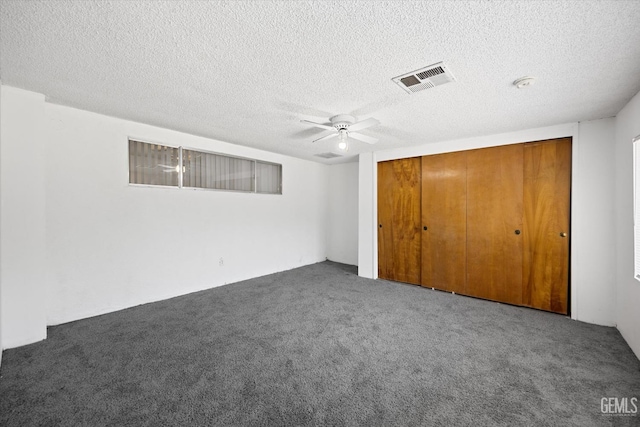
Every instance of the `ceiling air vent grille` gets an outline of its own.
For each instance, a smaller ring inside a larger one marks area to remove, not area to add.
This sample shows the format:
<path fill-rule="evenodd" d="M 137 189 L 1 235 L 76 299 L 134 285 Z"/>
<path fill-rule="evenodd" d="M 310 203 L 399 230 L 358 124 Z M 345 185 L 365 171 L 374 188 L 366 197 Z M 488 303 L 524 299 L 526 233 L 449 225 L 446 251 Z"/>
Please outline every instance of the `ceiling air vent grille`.
<path fill-rule="evenodd" d="M 437 63 L 394 78 L 392 80 L 408 93 L 414 93 L 423 90 L 432 88 L 450 82 L 455 81 L 454 77 L 443 62 Z"/>
<path fill-rule="evenodd" d="M 327 159 L 335 158 L 344 156 L 337 154 L 329 152 L 327 153 L 316 154 L 315 156 Z"/>
<path fill-rule="evenodd" d="M 419 73 L 416 73 L 417 77 L 418 77 L 423 80 L 436 76 L 440 74 L 444 74 L 445 72 L 442 67 L 439 66 Z"/>

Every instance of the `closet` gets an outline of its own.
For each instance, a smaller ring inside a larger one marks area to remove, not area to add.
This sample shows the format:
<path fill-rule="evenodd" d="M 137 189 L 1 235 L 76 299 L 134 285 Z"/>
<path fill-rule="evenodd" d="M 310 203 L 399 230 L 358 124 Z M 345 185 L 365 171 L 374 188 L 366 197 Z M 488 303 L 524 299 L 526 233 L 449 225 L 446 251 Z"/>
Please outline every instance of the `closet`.
<path fill-rule="evenodd" d="M 382 162 L 378 163 L 379 277 L 501 302 L 568 314 L 570 186 L 571 166 L 571 138 L 564 138 Z"/>

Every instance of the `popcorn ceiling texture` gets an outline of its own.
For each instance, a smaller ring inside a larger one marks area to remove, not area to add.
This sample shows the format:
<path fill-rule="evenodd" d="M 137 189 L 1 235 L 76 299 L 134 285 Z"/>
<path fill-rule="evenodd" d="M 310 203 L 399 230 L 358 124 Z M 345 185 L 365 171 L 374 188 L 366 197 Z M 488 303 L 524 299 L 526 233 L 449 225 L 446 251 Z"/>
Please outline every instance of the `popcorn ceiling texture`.
<path fill-rule="evenodd" d="M 350 154 L 613 116 L 640 90 L 640 1 L 520 2 L 443 2 L 311 1 L 299 2 L 89 1 L 1 1 L 0 6 L 0 78 L 3 84 L 46 94 L 48 101 L 109 115 L 325 163 L 337 163 L 345 159 L 321 159 L 313 155 L 335 150 L 334 142 L 310 143 L 327 132 L 300 123 L 301 118 L 325 123 L 332 114 L 349 113 L 360 119 L 376 117 L 382 125 L 361 132 L 381 139 L 375 147 L 353 140 Z M 458 81 L 411 95 L 404 93 L 390 78 L 444 60 Z M 512 81 L 525 75 L 538 77 L 537 85 L 523 90 L 514 89 Z"/>

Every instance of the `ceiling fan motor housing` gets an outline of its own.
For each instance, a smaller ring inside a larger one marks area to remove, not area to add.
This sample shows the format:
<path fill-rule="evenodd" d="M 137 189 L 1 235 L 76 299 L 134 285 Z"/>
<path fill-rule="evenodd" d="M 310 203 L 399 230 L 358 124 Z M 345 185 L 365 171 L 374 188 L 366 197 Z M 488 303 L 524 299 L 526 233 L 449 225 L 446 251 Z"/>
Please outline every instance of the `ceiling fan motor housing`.
<path fill-rule="evenodd" d="M 351 124 L 355 123 L 355 118 L 350 115 L 341 114 L 330 118 L 330 120 L 334 128 L 335 128 L 339 131 L 342 129 L 348 129 Z"/>

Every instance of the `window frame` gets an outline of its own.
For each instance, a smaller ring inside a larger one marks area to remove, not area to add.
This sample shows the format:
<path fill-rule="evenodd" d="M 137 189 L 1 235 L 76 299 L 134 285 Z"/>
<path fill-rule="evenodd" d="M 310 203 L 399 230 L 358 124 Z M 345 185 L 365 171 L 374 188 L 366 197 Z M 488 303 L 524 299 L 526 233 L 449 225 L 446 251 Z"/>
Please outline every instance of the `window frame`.
<path fill-rule="evenodd" d="M 159 145 L 171 148 L 178 149 L 179 165 L 182 165 L 182 171 L 178 176 L 178 186 L 168 185 L 131 183 L 131 169 L 129 163 L 127 170 L 127 178 L 129 186 L 142 187 L 200 191 L 205 191 L 226 192 L 252 194 L 269 195 L 283 195 L 283 165 L 280 163 L 273 162 L 247 157 L 227 154 L 215 151 L 201 149 L 190 146 L 168 144 L 149 140 L 145 138 L 137 138 L 130 135 L 127 139 L 127 161 L 130 162 L 129 148 L 130 140 L 147 144 Z M 229 189 L 222 189 L 185 186 L 183 186 L 185 169 L 183 155 L 183 150 L 187 150 L 191 151 L 249 161 L 253 162 L 253 191 L 248 191 Z M 272 165 L 280 167 L 280 173 L 279 192 L 259 192 L 257 182 L 257 164 L 259 163 Z"/>
<path fill-rule="evenodd" d="M 254 178 L 255 180 L 254 185 L 256 194 L 277 195 L 283 195 L 283 165 L 278 163 L 259 160 L 255 159 L 255 165 L 254 172 L 255 176 Z M 257 177 L 258 176 L 257 169 L 257 163 L 260 163 L 269 165 L 280 166 L 279 192 L 258 192 Z"/>
<path fill-rule="evenodd" d="M 215 155 L 250 161 L 254 162 L 253 179 L 254 191 L 248 191 L 228 189 L 221 189 L 209 188 L 197 187 L 183 186 L 181 185 L 180 189 L 191 190 L 195 190 L 218 191 L 238 193 L 257 194 L 256 189 L 256 171 L 255 167 L 256 159 L 246 157 L 231 155 L 213 151 L 199 149 L 191 147 L 185 146 L 181 146 L 179 151 L 180 155 L 180 161 L 183 162 L 182 154 L 182 150 L 188 150 L 194 152 L 198 152 Z M 182 185 L 183 178 L 181 178 L 180 180 Z M 184 174 L 184 168 L 182 173 Z"/>
<path fill-rule="evenodd" d="M 180 146 L 168 144 L 150 140 L 131 137 L 127 137 L 127 180 L 129 186 L 142 187 L 157 188 L 170 189 L 174 190 L 177 189 L 181 189 L 182 178 L 182 174 L 179 174 L 178 179 L 178 186 L 168 185 L 149 184 L 133 183 L 131 181 L 131 169 L 130 165 L 131 157 L 129 153 L 129 147 L 130 141 L 140 142 L 142 143 L 154 145 L 159 145 L 179 150 L 178 151 L 179 164 L 182 160 L 182 152 Z"/>

